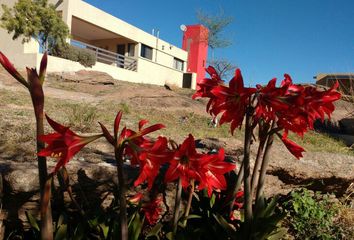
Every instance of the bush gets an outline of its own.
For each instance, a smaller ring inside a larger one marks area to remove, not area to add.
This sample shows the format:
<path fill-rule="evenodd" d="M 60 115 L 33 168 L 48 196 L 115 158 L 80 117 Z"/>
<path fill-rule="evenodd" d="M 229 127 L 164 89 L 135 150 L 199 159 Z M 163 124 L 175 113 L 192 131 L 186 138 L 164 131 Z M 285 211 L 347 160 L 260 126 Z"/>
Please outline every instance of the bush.
<path fill-rule="evenodd" d="M 328 240 L 333 239 L 340 239 L 341 231 L 336 225 L 334 221 L 338 211 L 338 205 L 331 200 L 328 194 L 322 195 L 318 193 L 314 193 L 306 189 L 295 191 L 290 193 L 290 200 L 284 203 L 284 206 L 288 214 L 286 222 L 292 235 L 297 239 L 306 239 L 310 240 L 315 239 Z"/>
<path fill-rule="evenodd" d="M 78 62 L 81 64 L 86 67 L 90 67 L 94 66 L 96 62 L 96 58 L 95 54 L 90 51 L 91 50 L 83 49 L 78 49 Z"/>
<path fill-rule="evenodd" d="M 56 50 L 53 53 L 53 55 L 66 59 L 73 61 L 79 62 L 82 65 L 86 67 L 91 67 L 95 65 L 96 61 L 96 57 L 94 53 L 93 53 L 89 50 L 80 48 L 73 46 L 67 44 L 67 45 L 60 47 Z"/>

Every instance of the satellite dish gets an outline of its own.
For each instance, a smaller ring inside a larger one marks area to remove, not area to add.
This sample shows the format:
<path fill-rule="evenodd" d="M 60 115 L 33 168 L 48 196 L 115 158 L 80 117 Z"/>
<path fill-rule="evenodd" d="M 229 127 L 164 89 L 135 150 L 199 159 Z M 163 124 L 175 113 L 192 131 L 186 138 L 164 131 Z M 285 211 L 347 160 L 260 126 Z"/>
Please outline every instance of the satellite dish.
<path fill-rule="evenodd" d="M 186 25 L 183 24 L 181 25 L 180 26 L 181 31 L 185 32 L 187 29 Z"/>

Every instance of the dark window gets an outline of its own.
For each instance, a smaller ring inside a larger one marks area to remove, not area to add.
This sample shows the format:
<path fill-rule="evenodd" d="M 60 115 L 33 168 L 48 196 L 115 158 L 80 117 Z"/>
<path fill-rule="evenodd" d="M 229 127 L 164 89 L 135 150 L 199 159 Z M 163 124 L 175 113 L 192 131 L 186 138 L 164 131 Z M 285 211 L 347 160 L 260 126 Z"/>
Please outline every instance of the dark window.
<path fill-rule="evenodd" d="M 129 43 L 128 46 L 128 56 L 129 56 L 133 57 L 135 54 L 135 43 Z"/>
<path fill-rule="evenodd" d="M 177 58 L 174 58 L 173 67 L 174 68 L 180 71 L 183 71 L 183 63 L 185 63 L 181 60 Z"/>
<path fill-rule="evenodd" d="M 141 57 L 142 57 L 152 60 L 152 48 L 146 45 L 142 44 L 141 47 L 141 54 L 140 52 Z"/>

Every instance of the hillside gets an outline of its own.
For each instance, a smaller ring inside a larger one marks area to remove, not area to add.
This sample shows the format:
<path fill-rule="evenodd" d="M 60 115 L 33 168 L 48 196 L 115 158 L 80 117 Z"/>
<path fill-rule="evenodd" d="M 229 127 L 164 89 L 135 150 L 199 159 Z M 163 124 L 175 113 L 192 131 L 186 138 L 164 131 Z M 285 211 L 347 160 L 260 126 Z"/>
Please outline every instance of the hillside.
<path fill-rule="evenodd" d="M 195 136 L 202 151 L 223 147 L 228 157 L 239 163 L 242 158 L 242 130 L 237 130 L 234 137 L 230 135 L 228 125 L 215 128 L 210 124 L 211 118 L 205 111 L 206 102 L 202 100 L 191 100 L 193 91 L 186 89 L 176 89 L 168 90 L 164 87 L 129 83 L 115 80 L 103 73 L 83 71 L 75 74 L 49 74 L 46 80 L 44 89 L 46 94 L 45 111 L 50 117 L 63 124 L 69 126 L 80 134 L 96 133 L 100 131 L 98 121 L 111 128 L 117 111 L 123 110 L 122 124 L 136 130 L 139 119 L 146 119 L 153 123 L 163 123 L 167 127 L 158 133 L 171 138 L 180 143 L 190 132 Z M 24 211 L 37 208 L 38 195 L 33 194 L 38 188 L 37 170 L 35 158 L 34 129 L 34 117 L 31 100 L 27 91 L 0 68 L 0 167 L 5 183 L 5 191 L 11 195 L 5 195 L 4 212 L 10 214 L 11 210 L 20 208 L 19 217 L 25 221 Z M 354 184 L 354 151 L 342 142 L 320 133 L 310 132 L 302 139 L 292 136 L 299 144 L 305 147 L 306 152 L 303 159 L 297 160 L 288 152 L 280 141 L 276 141 L 272 150 L 272 158 L 267 174 L 266 195 L 285 194 L 295 188 L 301 187 L 333 193 L 339 198 Z M 67 166 L 74 188 L 89 189 L 86 194 L 94 199 L 106 193 L 112 182 L 117 182 L 112 149 L 105 141 L 100 140 L 83 149 Z M 336 104 L 338 108 L 334 114 L 333 119 L 339 120 L 354 110 L 353 104 L 342 101 Z M 128 172 L 128 177 L 133 179 L 136 174 L 136 169 Z M 21 199 L 21 205 L 15 204 L 10 199 Z M 53 167 L 56 163 L 50 158 L 48 166 Z M 253 149 L 253 158 L 257 149 Z M 51 131 L 47 124 L 46 131 Z M 29 197 L 23 193 L 31 193 Z"/>

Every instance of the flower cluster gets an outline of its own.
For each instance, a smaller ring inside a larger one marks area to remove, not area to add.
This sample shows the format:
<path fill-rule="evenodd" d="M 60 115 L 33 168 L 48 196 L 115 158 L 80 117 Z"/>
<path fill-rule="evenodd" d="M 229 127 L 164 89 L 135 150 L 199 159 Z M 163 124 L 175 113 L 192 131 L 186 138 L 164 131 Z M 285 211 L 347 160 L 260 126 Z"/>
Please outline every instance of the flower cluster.
<path fill-rule="evenodd" d="M 170 182 L 180 178 L 182 182 L 182 187 L 187 188 L 194 179 L 198 184 L 198 189 L 207 189 L 210 196 L 213 190 L 226 190 L 226 182 L 224 174 L 235 169 L 235 165 L 224 161 L 224 150 L 222 149 L 216 154 L 201 154 L 196 151 L 195 141 L 193 136 L 189 135 L 181 145 L 175 151 L 169 148 L 167 138 L 160 136 L 156 139 L 147 138 L 146 134 L 159 130 L 165 126 L 161 124 L 157 124 L 144 128 L 148 121 L 141 120 L 137 131 L 124 127 L 118 135 L 118 132 L 122 114 L 120 111 L 116 116 L 113 137 L 104 125 L 100 123 L 102 130 L 102 134 L 87 137 L 83 137 L 76 134 L 68 128 L 57 123 L 47 116 L 47 119 L 51 127 L 57 132 L 41 136 L 38 139 L 45 142 L 49 145 L 37 155 L 54 157 L 59 159 L 54 171 L 55 172 L 65 165 L 83 146 L 103 136 L 115 147 L 117 151 L 121 150 L 123 159 L 130 159 L 132 165 L 140 166 L 140 174 L 134 183 L 135 187 L 147 181 L 149 191 L 153 186 L 154 182 L 160 171 L 162 165 L 169 164 L 168 170 L 165 175 L 165 182 Z"/>
<path fill-rule="evenodd" d="M 199 88 L 192 98 L 203 97 L 209 98 L 209 102 L 206 110 L 215 118 L 219 115 L 221 115 L 219 124 L 227 123 L 231 123 L 231 132 L 233 133 L 236 127 L 241 127 L 247 108 L 250 108 L 254 113 L 252 117 L 255 126 L 261 121 L 268 123 L 275 122 L 277 129 L 277 134 L 288 149 L 295 157 L 300 158 L 304 149 L 300 146 L 288 139 L 288 132 L 291 131 L 301 136 L 309 129 L 313 129 L 314 121 L 318 119 L 324 120 L 326 114 L 329 118 L 334 109 L 334 101 L 338 100 L 341 96 L 336 90 L 338 83 L 328 90 L 324 91 L 319 91 L 316 87 L 293 84 L 291 77 L 287 74 L 284 74 L 284 79 L 278 88 L 276 85 L 276 79 L 271 79 L 266 86 L 257 85 L 256 88 L 245 88 L 240 69 L 235 70 L 235 76 L 230 80 L 228 88 L 223 83 L 213 67 L 209 67 L 207 72 L 212 76 L 205 79 L 199 84 Z M 283 134 L 278 133 L 283 130 Z"/>

